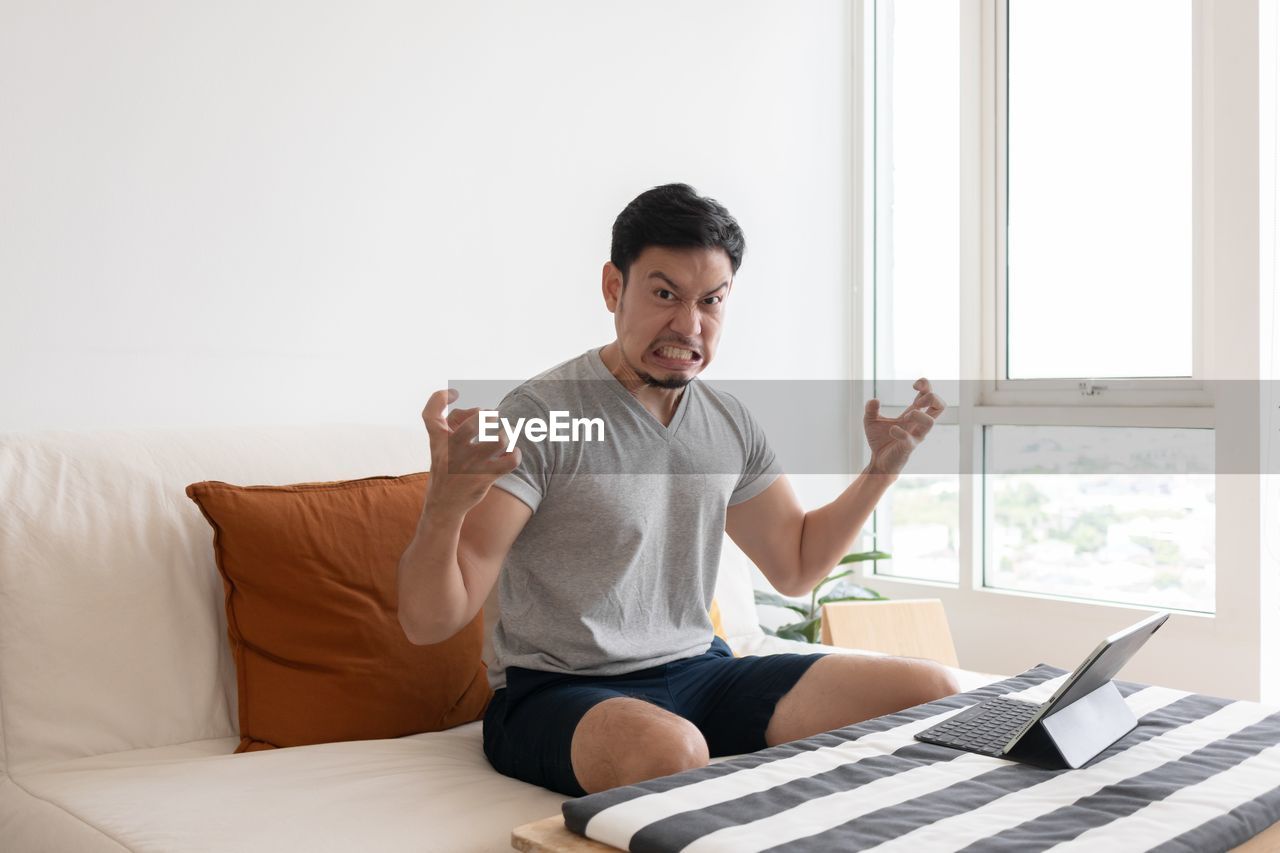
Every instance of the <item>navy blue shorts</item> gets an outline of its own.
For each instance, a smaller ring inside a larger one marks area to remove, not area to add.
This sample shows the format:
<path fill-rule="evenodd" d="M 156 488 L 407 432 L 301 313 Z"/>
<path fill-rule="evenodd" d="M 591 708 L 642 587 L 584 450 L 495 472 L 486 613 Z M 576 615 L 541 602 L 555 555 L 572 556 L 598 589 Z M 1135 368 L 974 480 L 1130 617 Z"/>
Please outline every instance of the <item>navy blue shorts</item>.
<path fill-rule="evenodd" d="M 712 757 L 753 752 L 766 747 L 765 734 L 776 703 L 823 654 L 785 653 L 735 658 L 727 644 L 717 636 L 706 653 L 621 675 L 601 676 L 576 675 L 511 667 L 506 668 L 506 686 L 495 692 L 485 714 L 483 728 L 484 754 L 495 769 L 506 775 L 574 797 L 585 794 L 572 769 L 571 744 L 575 728 L 590 707 L 613 697 L 634 697 L 647 700 L 694 723 L 705 738 Z"/>

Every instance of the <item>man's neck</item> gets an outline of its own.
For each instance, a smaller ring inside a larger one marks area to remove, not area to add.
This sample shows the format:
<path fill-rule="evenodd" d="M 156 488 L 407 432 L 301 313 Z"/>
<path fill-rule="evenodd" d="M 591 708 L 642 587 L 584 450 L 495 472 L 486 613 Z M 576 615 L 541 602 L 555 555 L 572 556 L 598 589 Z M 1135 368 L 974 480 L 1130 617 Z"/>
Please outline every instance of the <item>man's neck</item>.
<path fill-rule="evenodd" d="M 686 388 L 670 389 L 648 385 L 623 359 L 620 347 L 616 340 L 601 349 L 600 356 L 606 367 L 625 389 L 630 393 L 657 419 L 665 426 L 669 425 Z"/>

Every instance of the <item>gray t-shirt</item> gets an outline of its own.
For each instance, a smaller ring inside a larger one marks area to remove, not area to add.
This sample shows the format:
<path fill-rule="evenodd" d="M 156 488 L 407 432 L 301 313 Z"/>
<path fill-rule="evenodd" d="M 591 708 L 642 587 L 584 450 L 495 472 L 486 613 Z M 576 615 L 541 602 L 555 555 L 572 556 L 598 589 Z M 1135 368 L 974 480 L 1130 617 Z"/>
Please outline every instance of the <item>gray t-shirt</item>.
<path fill-rule="evenodd" d="M 488 680 L 494 690 L 504 687 L 506 666 L 590 675 L 610 675 L 633 671 L 706 652 L 714 633 L 709 616 L 723 540 L 727 507 L 758 495 L 782 473 L 759 425 L 736 398 L 695 379 L 685 388 L 669 425 L 664 427 L 606 368 L 596 348 L 543 372 L 512 390 L 496 408 L 513 425 L 517 417 L 550 419 L 552 410 L 603 421 L 603 440 L 560 442 L 520 440 L 522 464 L 494 484 L 528 504 L 535 511 L 513 544 L 497 581 L 498 613 L 487 644 Z"/>

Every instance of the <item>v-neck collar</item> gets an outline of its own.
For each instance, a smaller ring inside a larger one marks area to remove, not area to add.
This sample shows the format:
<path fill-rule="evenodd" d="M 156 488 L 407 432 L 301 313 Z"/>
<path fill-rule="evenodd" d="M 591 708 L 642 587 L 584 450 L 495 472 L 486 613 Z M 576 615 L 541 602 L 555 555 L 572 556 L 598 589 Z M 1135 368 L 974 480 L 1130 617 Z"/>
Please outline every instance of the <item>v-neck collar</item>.
<path fill-rule="evenodd" d="M 666 426 L 635 397 L 612 373 L 604 363 L 600 354 L 604 345 L 590 351 L 588 361 L 593 370 L 620 398 L 661 436 L 669 441 L 683 421 L 694 387 L 698 383 L 696 378 L 685 387 L 670 423 Z"/>

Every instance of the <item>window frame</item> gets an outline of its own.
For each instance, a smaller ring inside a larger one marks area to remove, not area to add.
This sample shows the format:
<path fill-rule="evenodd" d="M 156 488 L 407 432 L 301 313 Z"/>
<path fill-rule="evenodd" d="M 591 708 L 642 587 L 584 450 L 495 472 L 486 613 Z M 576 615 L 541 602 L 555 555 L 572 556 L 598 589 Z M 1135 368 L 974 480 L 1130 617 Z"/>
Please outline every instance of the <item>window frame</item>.
<path fill-rule="evenodd" d="M 1192 0 L 1193 36 L 1193 376 L 1186 379 L 1096 380 L 1103 393 L 1083 396 L 1076 380 L 1006 380 L 1004 376 L 1005 145 L 1006 0 L 961 0 L 960 135 L 960 379 L 960 393 L 938 422 L 959 425 L 962 471 L 982 472 L 983 427 L 996 424 L 1203 427 L 1214 429 L 1217 459 L 1260 444 L 1263 415 L 1224 397 L 1222 379 L 1259 379 L 1263 324 L 1259 294 L 1258 113 L 1258 1 Z M 992 672 L 1016 672 L 1036 662 L 1026 654 L 1067 667 L 1102 636 L 1135 620 L 1150 608 L 984 587 L 982 476 L 960 474 L 960 568 L 956 584 L 869 572 L 868 582 L 892 598 L 928 595 L 945 601 L 965 666 Z M 1126 677 L 1222 695 L 1257 698 L 1262 680 L 1260 551 L 1263 507 L 1259 472 L 1215 476 L 1215 613 L 1176 613 L 1163 633 L 1160 651 L 1136 659 Z M 855 212 L 854 268 L 866 284 L 853 302 L 852 329 L 861 330 L 862 346 L 852 347 L 853 375 L 862 377 L 863 398 L 876 395 L 876 181 L 875 0 L 861 0 L 853 9 L 853 136 Z M 851 415 L 855 435 L 861 435 L 861 399 Z M 881 398 L 889 409 L 907 402 Z M 1019 644 L 1007 643 L 1004 632 L 1019 636 Z"/>
<path fill-rule="evenodd" d="M 1191 188 L 1192 228 L 1191 276 L 1192 280 L 1192 376 L 1133 379 L 1083 376 L 1066 379 L 1008 379 L 1007 311 L 1008 161 L 1008 0 L 990 3 L 995 30 L 986 34 L 995 65 L 987 90 L 983 92 L 985 123 L 994 122 L 996 145 L 986 154 L 994 159 L 995 194 L 989 199 L 995 219 L 994 273 L 995 337 L 985 344 L 994 363 L 983 375 L 995 378 L 984 384 L 983 405 L 1159 406 L 1212 407 L 1214 403 L 1203 379 L 1207 373 L 1205 336 L 1211 332 L 1202 321 L 1205 307 L 1211 304 L 1211 293 L 1201 251 L 1203 222 L 1202 210 L 1205 143 L 1202 118 L 1203 39 L 1204 0 L 1191 0 L 1192 32 L 1192 165 Z"/>

